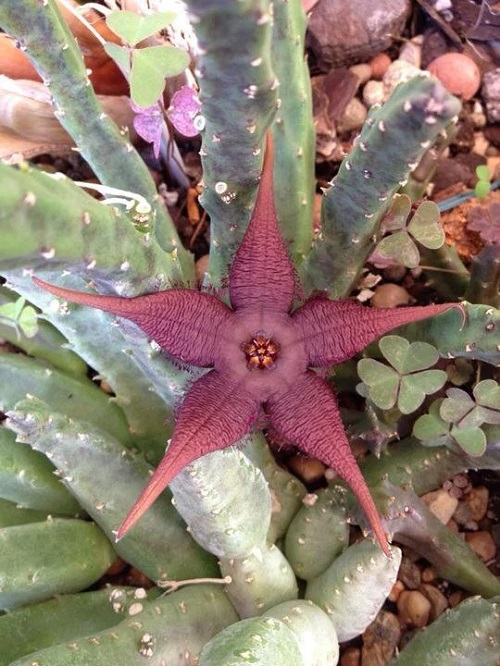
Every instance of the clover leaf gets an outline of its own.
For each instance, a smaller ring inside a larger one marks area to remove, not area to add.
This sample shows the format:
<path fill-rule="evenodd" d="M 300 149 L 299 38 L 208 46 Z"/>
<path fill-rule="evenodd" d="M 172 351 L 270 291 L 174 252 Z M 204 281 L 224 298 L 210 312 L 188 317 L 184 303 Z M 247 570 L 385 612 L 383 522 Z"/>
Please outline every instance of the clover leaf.
<path fill-rule="evenodd" d="M 375 253 L 385 259 L 391 259 L 409 268 L 415 268 L 420 262 L 420 253 L 415 241 L 430 249 L 437 249 L 443 245 L 445 238 L 444 232 L 440 223 L 440 215 L 438 207 L 434 202 L 424 201 L 417 209 L 409 221 L 407 222 L 411 208 L 411 201 L 407 195 L 400 195 L 395 202 L 382 222 L 382 227 L 384 231 L 394 232 L 380 240 Z"/>
<path fill-rule="evenodd" d="M 429 413 L 420 417 L 414 424 L 413 434 L 427 446 L 447 445 L 453 448 L 457 444 L 468 454 L 472 456 L 479 456 L 483 454 L 487 445 L 487 436 L 481 426 L 488 424 L 500 424 L 500 387 L 495 380 L 489 379 L 480 382 L 473 388 L 473 396 L 461 389 L 455 388 L 448 389 L 446 398 L 434 402 L 429 409 Z"/>
<path fill-rule="evenodd" d="M 399 336 L 390 335 L 382 338 L 379 343 L 380 350 L 392 367 L 373 359 L 361 359 L 358 364 L 358 373 L 363 383 L 358 388 L 358 392 L 370 398 L 375 405 L 382 409 L 389 409 L 395 405 L 404 414 L 408 414 L 418 409 L 426 397 L 440 389 L 446 381 L 447 376 L 444 371 L 427 369 L 436 363 L 439 357 L 437 349 L 428 343 L 420 342 L 409 343 L 406 339 Z"/>
<path fill-rule="evenodd" d="M 165 85 L 165 79 L 179 74 L 189 65 L 189 55 L 181 49 L 167 44 L 133 48 L 141 41 L 157 32 L 168 25 L 176 16 L 175 12 L 169 11 L 146 16 L 142 16 L 133 12 L 123 11 L 110 12 L 106 20 L 109 27 L 114 32 L 127 44 L 122 46 L 109 42 L 104 46 L 106 52 L 118 65 L 130 83 L 130 92 L 132 100 L 137 106 L 144 108 L 150 107 L 158 101 L 163 92 Z"/>
<path fill-rule="evenodd" d="M 0 321 L 4 321 L 7 325 L 12 326 L 18 330 L 20 329 L 26 337 L 30 338 L 35 336 L 38 331 L 38 327 L 37 314 L 34 308 L 30 305 L 25 306 L 26 300 L 21 296 L 14 302 L 10 303 L 6 303 L 0 307 Z"/>

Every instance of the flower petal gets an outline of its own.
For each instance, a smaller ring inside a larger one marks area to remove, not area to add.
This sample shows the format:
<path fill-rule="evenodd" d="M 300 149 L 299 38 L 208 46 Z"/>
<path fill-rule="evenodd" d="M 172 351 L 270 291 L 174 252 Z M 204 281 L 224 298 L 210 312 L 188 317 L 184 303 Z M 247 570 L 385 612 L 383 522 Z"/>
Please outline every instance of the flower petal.
<path fill-rule="evenodd" d="M 231 304 L 236 309 L 252 309 L 288 312 L 292 303 L 294 292 L 294 270 L 278 227 L 274 201 L 273 178 L 273 152 L 270 132 L 268 134 L 263 169 L 255 207 L 243 240 L 236 254 L 231 268 L 229 282 Z"/>
<path fill-rule="evenodd" d="M 196 381 L 185 397 L 179 412 L 172 438 L 165 455 L 145 488 L 124 520 L 116 537 L 121 539 L 132 526 L 147 510 L 175 476 L 187 465 L 205 454 L 230 446 L 236 442 L 250 430 L 258 415 L 260 406 L 257 400 L 239 385 L 228 380 L 225 375 L 212 370 Z"/>
<path fill-rule="evenodd" d="M 334 301 L 327 298 L 312 298 L 294 312 L 292 317 L 303 337 L 310 365 L 316 367 L 327 366 L 347 360 L 382 335 L 400 326 L 437 315 L 453 307 L 458 308 L 464 314 L 460 305 L 451 303 L 435 305 L 400 308 L 368 308 L 354 301 Z"/>
<path fill-rule="evenodd" d="M 265 406 L 265 410 L 273 426 L 278 432 L 296 445 L 303 453 L 319 459 L 331 467 L 349 484 L 356 496 L 382 549 L 389 556 L 388 544 L 380 518 L 370 493 L 351 450 L 340 416 L 337 402 L 328 385 L 312 371 L 307 371 L 291 391 L 270 400 Z"/>
<path fill-rule="evenodd" d="M 218 299 L 214 296 L 188 289 L 175 289 L 132 298 L 112 297 L 80 292 L 55 286 L 34 277 L 36 284 L 63 299 L 76 303 L 97 308 L 131 320 L 170 354 L 187 363 L 202 367 L 212 366 L 215 362 L 220 341 L 219 336 L 232 315 L 231 311 Z"/>

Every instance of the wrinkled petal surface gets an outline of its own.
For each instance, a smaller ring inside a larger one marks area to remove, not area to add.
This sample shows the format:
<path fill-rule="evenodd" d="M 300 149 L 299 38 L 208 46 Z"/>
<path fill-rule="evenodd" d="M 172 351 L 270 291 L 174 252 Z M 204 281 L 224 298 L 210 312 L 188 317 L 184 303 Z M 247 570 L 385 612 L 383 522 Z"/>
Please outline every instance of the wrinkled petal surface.
<path fill-rule="evenodd" d="M 326 298 L 312 298 L 293 313 L 292 318 L 302 334 L 308 357 L 308 365 L 316 367 L 329 366 L 349 359 L 379 337 L 397 327 L 437 315 L 453 307 L 460 309 L 460 305 L 449 303 L 445 304 L 399 308 L 370 308 L 353 301 L 333 301 Z"/>
<path fill-rule="evenodd" d="M 127 298 L 97 295 L 63 288 L 47 283 L 37 278 L 33 278 L 37 284 L 60 298 L 76 303 L 97 308 L 131 320 L 170 354 L 187 363 L 202 367 L 212 366 L 215 362 L 222 341 L 221 336 L 232 313 L 222 302 L 214 296 L 188 289 L 175 289 L 132 298 Z"/>
<path fill-rule="evenodd" d="M 164 457 L 155 471 L 148 484 L 125 519 L 116 537 L 121 538 L 146 511 L 175 476 L 187 465 L 202 456 L 213 451 L 225 448 L 235 443 L 249 431 L 259 414 L 260 403 L 242 387 L 213 369 L 196 381 L 187 394 L 179 411 L 173 435 Z"/>
<path fill-rule="evenodd" d="M 295 444 L 303 453 L 319 459 L 332 468 L 349 484 L 356 496 L 384 552 L 389 555 L 387 540 L 375 505 L 349 445 L 335 398 L 326 382 L 309 370 L 300 379 L 291 391 L 266 403 L 265 410 L 273 426 L 277 432 Z"/>
<path fill-rule="evenodd" d="M 231 305 L 236 309 L 249 309 L 288 312 L 291 306 L 294 293 L 294 270 L 279 230 L 274 202 L 273 177 L 273 152 L 269 132 L 262 174 L 254 211 L 244 238 L 235 256 L 230 273 L 229 285 Z"/>

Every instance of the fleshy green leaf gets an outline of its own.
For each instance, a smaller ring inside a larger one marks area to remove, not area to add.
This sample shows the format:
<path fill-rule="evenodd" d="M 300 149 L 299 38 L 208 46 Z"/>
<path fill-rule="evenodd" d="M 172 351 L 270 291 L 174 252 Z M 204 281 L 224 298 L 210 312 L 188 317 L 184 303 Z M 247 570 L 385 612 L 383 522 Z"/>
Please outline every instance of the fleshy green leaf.
<path fill-rule="evenodd" d="M 106 19 L 107 26 L 126 43 L 133 46 L 148 37 L 158 32 L 171 23 L 178 13 L 174 11 L 159 12 L 145 16 L 141 16 L 135 12 L 118 10 L 111 12 Z"/>
<path fill-rule="evenodd" d="M 31 305 L 25 306 L 25 299 L 21 297 L 14 302 L 10 303 L 6 303 L 0 307 L 0 320 L 5 320 L 5 322 L 15 328 L 19 327 L 23 332 L 26 337 L 30 338 L 35 336 L 38 330 L 38 325 L 37 314 L 35 310 Z"/>
<path fill-rule="evenodd" d="M 429 201 L 425 201 L 419 206 L 408 225 L 408 231 L 412 234 L 415 239 L 425 247 L 431 249 L 437 249 L 441 247 L 445 240 L 445 235 L 440 222 L 440 214 L 439 209 L 436 203 Z"/>
<path fill-rule="evenodd" d="M 189 65 L 189 57 L 187 53 L 175 47 L 157 46 L 134 50 L 132 57 L 132 69 L 130 83 L 132 101 L 140 107 L 148 107 L 153 105 L 158 99 L 162 93 L 165 85 L 165 78 L 175 76 L 181 73 Z"/>
<path fill-rule="evenodd" d="M 484 180 L 479 180 L 476 184 L 474 188 L 475 195 L 479 198 L 486 197 L 489 193 L 491 189 L 491 185 L 488 181 Z"/>
<path fill-rule="evenodd" d="M 489 169 L 487 165 L 478 165 L 475 170 L 475 173 L 478 179 L 485 181 L 490 181 L 491 175 Z"/>

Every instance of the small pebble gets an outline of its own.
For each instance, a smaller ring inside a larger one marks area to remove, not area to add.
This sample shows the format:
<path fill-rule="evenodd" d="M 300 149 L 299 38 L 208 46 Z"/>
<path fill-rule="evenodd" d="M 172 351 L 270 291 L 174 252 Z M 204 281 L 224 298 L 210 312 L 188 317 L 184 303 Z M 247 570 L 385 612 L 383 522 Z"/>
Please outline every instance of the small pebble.
<path fill-rule="evenodd" d="M 393 613 L 383 610 L 381 610 L 373 622 L 367 628 L 364 632 L 362 638 L 363 642 L 362 653 L 362 666 L 383 666 L 389 662 L 394 654 L 401 637 L 401 628 L 397 617 Z"/>
<path fill-rule="evenodd" d="M 370 67 L 372 72 L 372 77 L 377 80 L 381 80 L 392 62 L 390 57 L 385 53 L 380 53 L 373 57 L 369 62 Z"/>
<path fill-rule="evenodd" d="M 448 91 L 467 100 L 471 99 L 477 92 L 481 83 L 481 73 L 479 68 L 473 60 L 467 56 L 460 53 L 450 52 L 442 55 L 433 60 L 428 66 L 427 69 L 431 74 L 440 80 Z"/>
<path fill-rule="evenodd" d="M 195 269 L 196 277 L 197 281 L 201 283 L 203 281 L 205 274 L 208 269 L 209 255 L 204 255 L 197 260 L 195 265 Z"/>
<path fill-rule="evenodd" d="M 486 155 L 486 151 L 489 145 L 489 143 L 482 132 L 474 132 L 474 139 L 473 152 L 479 155 L 484 156 Z"/>
<path fill-rule="evenodd" d="M 372 77 L 372 69 L 370 64 L 359 63 L 359 64 L 353 65 L 349 68 L 351 72 L 357 76 L 361 84 L 364 84 L 369 81 Z"/>
<path fill-rule="evenodd" d="M 340 657 L 339 666 L 361 666 L 361 649 L 353 647 L 349 647 Z"/>
<path fill-rule="evenodd" d="M 423 584 L 424 583 L 429 583 L 433 582 L 437 579 L 437 575 L 435 570 L 432 566 L 428 566 L 423 570 L 421 576 Z"/>
<path fill-rule="evenodd" d="M 425 503 L 429 509 L 443 524 L 447 524 L 452 517 L 459 503 L 457 498 L 451 496 L 444 490 L 439 490 L 428 493 L 421 498 Z"/>
<path fill-rule="evenodd" d="M 426 626 L 429 620 L 431 605 L 430 601 L 419 591 L 408 591 L 404 590 L 399 597 L 397 603 L 400 619 L 403 625 L 410 624 L 419 628 Z"/>
<path fill-rule="evenodd" d="M 376 104 L 382 104 L 385 100 L 385 93 L 383 83 L 372 79 L 366 83 L 363 89 L 362 96 L 363 103 L 369 108 L 370 108 Z"/>
<path fill-rule="evenodd" d="M 393 602 L 396 602 L 399 597 L 401 593 L 405 588 L 403 583 L 399 580 L 397 580 L 394 584 L 388 596 L 388 599 Z"/>
<path fill-rule="evenodd" d="M 468 494 L 465 500 L 469 506 L 471 513 L 471 518 L 477 522 L 481 521 L 485 516 L 487 511 L 489 500 L 489 491 L 487 487 L 483 486 L 473 487 Z"/>
<path fill-rule="evenodd" d="M 340 121 L 337 125 L 337 130 L 339 133 L 362 129 L 361 128 L 367 116 L 367 110 L 363 103 L 358 98 L 353 98 L 347 105 Z"/>
<path fill-rule="evenodd" d="M 389 67 L 384 75 L 383 80 L 385 98 L 386 100 L 393 91 L 400 83 L 408 81 L 423 74 L 421 69 L 409 63 L 402 60 L 395 60 Z"/>
<path fill-rule="evenodd" d="M 403 557 L 401 563 L 398 574 L 398 579 L 403 583 L 406 588 L 411 590 L 418 589 L 421 583 L 421 574 L 420 570 L 416 564 L 406 557 Z"/>
<path fill-rule="evenodd" d="M 417 36 L 408 41 L 405 42 L 400 50 L 399 57 L 398 59 L 405 61 L 418 68 L 421 68 L 422 60 L 422 53 L 423 35 L 417 35 Z"/>
<path fill-rule="evenodd" d="M 471 548 L 484 562 L 488 562 L 495 558 L 496 550 L 496 545 L 490 533 L 486 531 L 479 531 L 475 532 L 470 532 L 465 534 L 465 540 Z"/>
<path fill-rule="evenodd" d="M 324 475 L 326 467 L 321 461 L 303 456 L 295 455 L 288 462 L 289 468 L 301 479 L 306 483 L 312 483 L 321 479 Z"/>
<path fill-rule="evenodd" d="M 473 106 L 473 110 L 469 117 L 473 123 L 475 127 L 479 129 L 484 127 L 487 123 L 487 119 L 482 106 L 479 101 L 475 101 Z"/>
<path fill-rule="evenodd" d="M 483 78 L 482 95 L 485 102 L 487 116 L 490 123 L 496 123 L 500 121 L 500 67 L 485 73 Z"/>
<path fill-rule="evenodd" d="M 450 608 L 453 608 L 459 604 L 463 600 L 464 596 L 464 592 L 460 590 L 458 590 L 452 593 L 451 593 L 449 597 L 448 596 L 448 601 Z"/>
<path fill-rule="evenodd" d="M 448 601 L 444 594 L 435 586 L 427 584 L 423 584 L 419 590 L 430 602 L 431 606 L 429 618 L 432 623 L 435 619 L 440 615 L 448 608 Z"/>
<path fill-rule="evenodd" d="M 402 305 L 408 305 L 411 301 L 411 295 L 401 286 L 389 283 L 387 283 L 377 287 L 371 301 L 373 307 L 382 307 L 393 308 Z"/>

